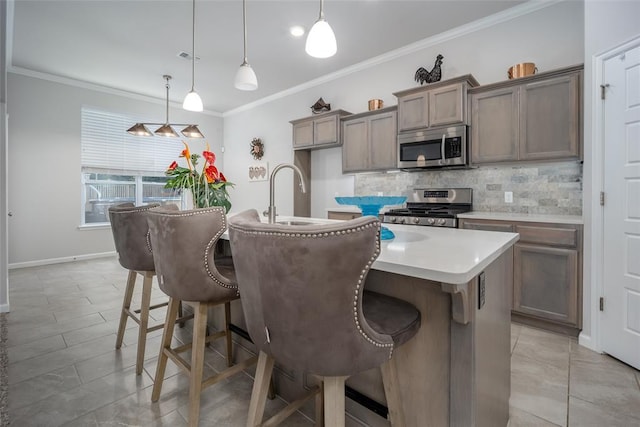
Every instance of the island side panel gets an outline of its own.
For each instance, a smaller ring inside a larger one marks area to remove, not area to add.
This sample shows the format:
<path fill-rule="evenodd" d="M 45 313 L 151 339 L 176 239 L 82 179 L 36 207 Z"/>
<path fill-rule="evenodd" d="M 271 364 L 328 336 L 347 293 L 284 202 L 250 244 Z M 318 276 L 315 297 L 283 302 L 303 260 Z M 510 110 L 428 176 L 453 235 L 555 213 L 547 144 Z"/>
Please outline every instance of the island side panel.
<path fill-rule="evenodd" d="M 364 289 L 378 292 L 399 298 L 414 304 L 421 312 L 421 326 L 416 336 L 406 343 L 394 350 L 401 389 L 401 397 L 407 427 L 444 426 L 449 425 L 450 348 L 451 298 L 449 294 L 442 292 L 440 283 L 376 270 L 370 270 Z M 380 384 L 377 380 L 372 382 L 372 377 L 379 377 L 379 370 L 361 376 L 355 375 L 347 382 L 354 388 L 384 403 L 384 391 L 372 385 Z M 368 425 L 374 424 L 367 420 Z"/>
<path fill-rule="evenodd" d="M 452 362 L 451 367 L 451 426 L 497 427 L 507 425 L 509 417 L 510 373 L 510 323 L 511 289 L 513 281 L 513 249 L 511 248 L 484 270 L 485 294 L 484 306 L 479 307 L 479 276 L 468 283 L 468 296 L 473 308 L 470 313 L 469 321 L 466 325 L 455 322 L 451 323 Z"/>

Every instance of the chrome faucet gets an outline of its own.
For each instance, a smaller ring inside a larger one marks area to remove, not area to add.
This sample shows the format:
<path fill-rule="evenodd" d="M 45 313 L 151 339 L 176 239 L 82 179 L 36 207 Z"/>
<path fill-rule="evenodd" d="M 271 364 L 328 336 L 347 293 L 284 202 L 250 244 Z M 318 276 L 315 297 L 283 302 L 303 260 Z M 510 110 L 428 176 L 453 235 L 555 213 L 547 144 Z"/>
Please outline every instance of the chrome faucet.
<path fill-rule="evenodd" d="M 300 179 L 300 186 L 302 193 L 306 193 L 306 189 L 302 172 L 298 167 L 292 164 L 278 164 L 273 170 L 270 176 L 270 182 L 269 205 L 268 210 L 265 212 L 268 216 L 268 221 L 271 225 L 276 222 L 276 208 L 274 203 L 275 193 L 275 177 L 278 171 L 284 168 L 289 168 L 293 170 L 297 173 Z"/>

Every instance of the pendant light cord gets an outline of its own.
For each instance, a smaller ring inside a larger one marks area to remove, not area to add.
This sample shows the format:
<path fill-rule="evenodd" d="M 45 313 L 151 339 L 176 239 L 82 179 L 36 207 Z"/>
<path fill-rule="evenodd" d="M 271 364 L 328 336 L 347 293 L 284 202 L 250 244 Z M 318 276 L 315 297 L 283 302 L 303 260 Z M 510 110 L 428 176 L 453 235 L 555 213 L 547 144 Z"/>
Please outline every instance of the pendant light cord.
<path fill-rule="evenodd" d="M 243 18 L 244 46 L 244 55 L 243 64 L 241 65 L 246 65 L 248 64 L 247 57 L 247 36 L 246 15 L 246 0 L 243 0 Z"/>
<path fill-rule="evenodd" d="M 169 81 L 172 77 L 168 75 L 163 76 L 166 80 L 166 86 L 165 84 L 166 90 L 166 121 L 165 125 L 169 125 L 169 87 L 170 89 Z"/>
<path fill-rule="evenodd" d="M 324 0 L 320 0 L 320 7 L 319 20 L 324 20 L 323 6 Z"/>
<path fill-rule="evenodd" d="M 193 0 L 192 13 L 192 89 L 190 90 L 194 91 L 195 75 L 195 0 Z"/>

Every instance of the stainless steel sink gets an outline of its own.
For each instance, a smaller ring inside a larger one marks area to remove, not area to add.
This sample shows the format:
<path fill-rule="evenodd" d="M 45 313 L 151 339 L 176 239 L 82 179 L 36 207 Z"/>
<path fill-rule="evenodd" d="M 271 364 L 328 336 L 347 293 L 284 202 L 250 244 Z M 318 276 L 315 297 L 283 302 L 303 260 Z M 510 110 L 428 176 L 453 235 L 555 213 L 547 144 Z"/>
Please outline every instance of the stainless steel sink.
<path fill-rule="evenodd" d="M 301 221 L 297 221 L 293 220 L 295 221 L 277 221 L 276 224 L 293 226 L 308 225 L 312 225 L 317 224 L 313 222 Z"/>

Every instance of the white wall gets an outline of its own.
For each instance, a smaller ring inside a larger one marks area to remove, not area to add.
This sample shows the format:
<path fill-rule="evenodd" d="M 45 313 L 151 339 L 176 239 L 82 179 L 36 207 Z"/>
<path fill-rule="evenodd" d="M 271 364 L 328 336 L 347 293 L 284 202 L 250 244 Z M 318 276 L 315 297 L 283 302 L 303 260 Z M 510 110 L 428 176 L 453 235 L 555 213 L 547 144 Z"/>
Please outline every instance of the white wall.
<path fill-rule="evenodd" d="M 125 97 L 117 94 L 83 88 L 9 72 L 8 77 L 9 141 L 8 148 L 8 178 L 9 210 L 14 214 L 9 220 L 9 266 L 28 265 L 33 262 L 44 262 L 110 252 L 114 250 L 111 228 L 91 229 L 79 229 L 81 210 L 81 176 L 80 171 L 81 107 L 88 106 L 121 113 L 141 114 L 159 122 L 165 119 L 165 105 L 163 101 L 147 101 Z M 222 117 L 186 112 L 179 108 L 170 108 L 170 122 L 196 122 L 220 160 L 217 164 L 224 170 L 221 150 L 223 130 Z M 159 93 L 164 89 L 162 79 L 158 78 Z M 192 147 L 195 152 L 201 147 Z"/>
<path fill-rule="evenodd" d="M 8 278 L 8 259 L 7 222 L 8 215 L 7 204 L 7 154 L 6 103 L 6 74 L 7 18 L 7 2 L 1 2 L 0 7 L 0 23 L 2 23 L 0 31 L 0 166 L 0 174 L 2 174 L 0 181 L 0 312 L 4 312 L 9 311 Z"/>
<path fill-rule="evenodd" d="M 397 104 L 392 93 L 416 86 L 412 76 L 420 65 L 430 69 L 437 54 L 444 54 L 443 79 L 472 73 L 482 85 L 505 80 L 507 70 L 511 65 L 521 62 L 536 62 L 539 71 L 546 71 L 583 62 L 583 2 L 570 1 L 555 4 L 472 32 L 455 29 L 434 39 L 435 44 L 422 49 L 352 73 L 299 91 L 291 90 L 288 96 L 247 110 L 225 114 L 225 158 L 226 170 L 245 171 L 252 160 L 248 147 L 252 137 L 261 137 L 266 146 L 265 159 L 271 166 L 292 160 L 291 127 L 288 121 L 310 115 L 310 107 L 320 96 L 331 105 L 333 110 L 342 109 L 355 113 L 366 111 L 368 99 L 381 98 L 386 106 Z M 312 155 L 312 216 L 326 217 L 326 208 L 336 205 L 333 199 L 335 193 L 350 194 L 353 190 L 353 176 L 342 176 L 340 148 L 314 151 Z M 264 209 L 268 204 L 268 182 L 250 183 L 246 178 L 237 182 L 233 207 L 234 211 L 254 207 Z M 276 207 L 281 214 L 292 214 L 292 186 L 290 173 L 284 173 L 277 181 Z M 533 5 L 526 5 L 516 10 L 529 10 Z"/>
<path fill-rule="evenodd" d="M 603 82 L 595 81 L 594 57 L 623 44 L 633 38 L 640 37 L 640 1 L 589 1 L 585 2 L 584 20 L 585 24 L 585 75 L 584 106 L 584 202 L 583 215 L 585 224 L 583 294 L 583 328 L 580 338 L 580 343 L 596 350 L 600 349 L 598 335 L 598 324 L 597 320 L 599 291 L 597 276 L 601 269 L 602 260 L 596 256 L 602 245 L 601 226 L 601 209 L 598 203 L 599 193 L 602 189 L 602 159 L 601 148 L 593 132 L 595 118 L 593 116 L 594 106 L 600 95 L 599 85 Z"/>

